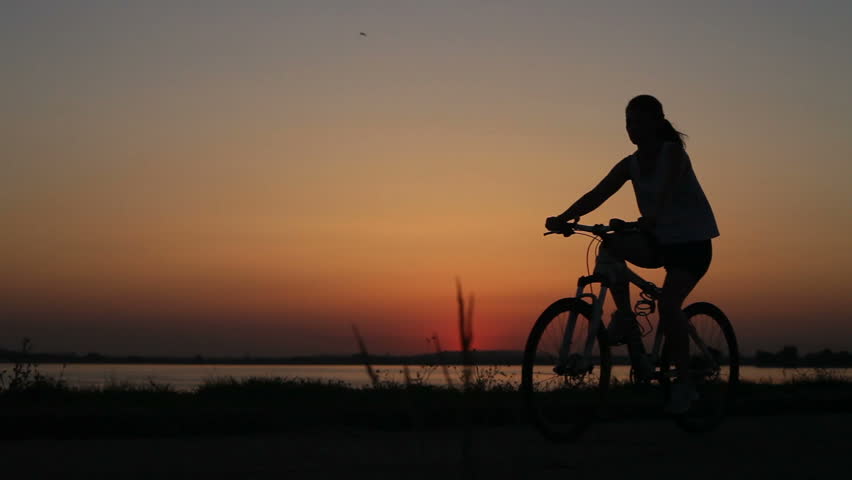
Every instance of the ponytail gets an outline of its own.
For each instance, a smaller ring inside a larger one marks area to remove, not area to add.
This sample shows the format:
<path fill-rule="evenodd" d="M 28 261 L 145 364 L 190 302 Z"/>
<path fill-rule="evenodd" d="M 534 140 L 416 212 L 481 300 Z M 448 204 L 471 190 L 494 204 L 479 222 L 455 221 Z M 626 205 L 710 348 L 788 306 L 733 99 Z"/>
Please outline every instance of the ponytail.
<path fill-rule="evenodd" d="M 648 95 L 638 95 L 630 100 L 627 106 L 626 110 L 637 110 L 647 112 L 658 118 L 660 123 L 658 134 L 663 141 L 668 141 L 677 143 L 681 148 L 685 148 L 685 139 L 687 135 L 675 129 L 669 120 L 665 118 L 662 105 L 654 96 Z"/>
<path fill-rule="evenodd" d="M 687 135 L 675 129 L 669 120 L 662 117 L 659 132 L 660 136 L 664 141 L 668 141 L 676 143 L 683 149 L 685 149 L 685 139 Z"/>

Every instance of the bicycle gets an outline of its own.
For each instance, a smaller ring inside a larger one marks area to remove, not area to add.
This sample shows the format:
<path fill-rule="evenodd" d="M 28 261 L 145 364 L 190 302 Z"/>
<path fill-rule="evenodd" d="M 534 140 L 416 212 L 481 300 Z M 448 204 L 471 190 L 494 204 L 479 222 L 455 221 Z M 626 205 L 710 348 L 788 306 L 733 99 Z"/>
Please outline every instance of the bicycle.
<path fill-rule="evenodd" d="M 558 442 L 575 440 L 593 422 L 605 416 L 613 361 L 606 329 L 602 321 L 603 307 L 614 270 L 618 265 L 603 248 L 597 255 L 594 273 L 578 278 L 576 297 L 559 299 L 545 309 L 533 326 L 527 341 L 523 358 L 521 388 L 531 420 L 545 437 Z M 699 395 L 687 413 L 674 416 L 676 423 L 687 432 L 703 432 L 714 428 L 721 423 L 739 379 L 739 356 L 735 334 L 727 317 L 718 307 L 706 302 L 698 302 L 683 308 L 688 324 L 690 360 L 689 375 Z M 666 396 L 674 373 L 674 363 L 668 358 L 663 331 L 657 327 L 650 353 L 631 351 L 631 383 L 648 385 L 657 382 Z M 640 298 L 633 307 L 638 320 L 643 318 L 649 327 L 641 336 L 649 334 L 653 329 L 648 316 L 655 311 L 661 289 L 628 268 L 625 273 L 630 283 L 640 288 Z M 569 236 L 577 232 L 591 232 L 592 243 L 613 232 L 638 228 L 638 223 L 612 219 L 609 226 L 599 224 L 591 226 L 570 222 L 564 231 L 544 233 Z M 645 356 L 654 371 L 644 370 L 645 375 L 637 375 L 641 355 Z M 586 288 L 599 284 L 599 294 L 585 292 Z"/>

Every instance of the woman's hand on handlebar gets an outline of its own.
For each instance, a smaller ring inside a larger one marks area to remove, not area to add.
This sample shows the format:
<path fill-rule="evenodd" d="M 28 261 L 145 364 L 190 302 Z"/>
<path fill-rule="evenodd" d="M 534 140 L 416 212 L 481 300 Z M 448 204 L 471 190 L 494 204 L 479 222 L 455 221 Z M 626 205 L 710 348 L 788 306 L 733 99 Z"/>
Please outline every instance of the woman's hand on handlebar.
<path fill-rule="evenodd" d="M 558 217 L 548 217 L 545 222 L 545 228 L 549 231 L 559 231 L 564 227 L 566 222 L 562 219 Z"/>
<path fill-rule="evenodd" d="M 554 232 L 565 233 L 569 234 L 572 233 L 570 226 L 566 218 L 559 216 L 553 217 L 547 217 L 545 224 L 545 228 L 549 231 Z M 573 223 L 576 223 L 580 218 L 576 218 Z"/>

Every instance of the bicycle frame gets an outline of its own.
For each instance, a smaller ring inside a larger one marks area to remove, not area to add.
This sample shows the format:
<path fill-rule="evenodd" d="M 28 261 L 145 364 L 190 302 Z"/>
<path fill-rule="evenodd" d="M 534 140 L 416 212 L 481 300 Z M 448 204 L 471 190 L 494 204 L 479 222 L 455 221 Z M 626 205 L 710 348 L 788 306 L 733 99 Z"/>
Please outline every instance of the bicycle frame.
<path fill-rule="evenodd" d="M 656 303 L 663 290 L 651 282 L 644 279 L 618 259 L 609 254 L 605 249 L 601 249 L 596 258 L 594 275 L 579 277 L 576 298 L 590 298 L 592 303 L 592 316 L 582 355 L 583 359 L 591 358 L 595 340 L 597 336 L 598 329 L 603 327 L 603 309 L 610 284 L 614 282 L 617 275 L 624 275 L 630 284 L 636 285 Z M 566 362 L 570 349 L 578 313 L 572 310 L 569 317 L 559 354 L 559 364 Z M 657 365 L 661 352 L 664 334 L 662 328 L 656 328 L 653 346 L 649 355 L 650 365 Z M 688 325 L 688 333 L 706 358 L 713 358 L 707 346 L 697 333 L 691 321 Z M 587 286 L 596 283 L 600 284 L 600 290 L 598 294 L 584 292 Z M 717 364 L 712 368 L 718 368 Z"/>
<path fill-rule="evenodd" d="M 607 340 L 603 315 L 607 295 L 611 288 L 634 285 L 641 290 L 641 297 L 634 305 L 622 305 L 636 312 L 639 321 L 655 311 L 659 302 L 666 309 L 667 292 L 628 268 L 622 257 L 614 258 L 615 253 L 634 246 L 628 236 L 620 237 L 622 233 L 642 233 L 642 222 L 625 222 L 614 218 L 606 225 L 580 225 L 577 220 L 563 223 L 560 218 L 548 218 L 544 235 L 560 235 L 568 237 L 581 231 L 606 242 L 595 260 L 594 273 L 578 278 L 575 296 L 556 300 L 544 309 L 532 326 L 524 350 L 521 388 L 532 423 L 549 439 L 555 441 L 572 441 L 592 423 L 610 417 L 613 410 L 606 406 L 612 385 L 621 386 L 612 380 L 613 353 Z M 631 366 L 629 383 L 649 385 L 653 382 L 669 397 L 665 409 L 680 427 L 689 432 L 709 431 L 720 424 L 735 392 L 739 376 L 739 356 L 736 338 L 730 320 L 719 308 L 709 302 L 695 302 L 682 308 L 687 325 L 678 325 L 677 334 L 687 338 L 668 338 L 664 332 L 670 330 L 665 323 L 648 324 L 651 329 L 656 328 L 652 348 L 647 348 L 644 341 L 637 342 L 635 326 L 624 328 Z M 687 341 L 686 349 L 667 348 L 668 340 Z M 662 322 L 681 321 L 676 313 L 670 318 L 665 310 Z M 599 289 L 586 289 L 593 284 L 599 284 Z M 648 329 L 644 336 L 651 337 Z"/>

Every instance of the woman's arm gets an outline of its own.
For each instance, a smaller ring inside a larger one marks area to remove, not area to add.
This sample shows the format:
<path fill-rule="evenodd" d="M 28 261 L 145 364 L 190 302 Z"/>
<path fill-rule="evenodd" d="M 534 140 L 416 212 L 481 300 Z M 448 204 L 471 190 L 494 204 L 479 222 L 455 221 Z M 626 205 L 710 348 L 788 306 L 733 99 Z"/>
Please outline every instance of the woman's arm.
<path fill-rule="evenodd" d="M 616 192 L 620 189 L 623 184 L 630 178 L 629 170 L 627 162 L 630 157 L 626 157 L 613 167 L 612 169 L 597 186 L 583 196 L 564 212 L 556 217 L 563 221 L 568 221 L 586 215 L 597 208 Z"/>

